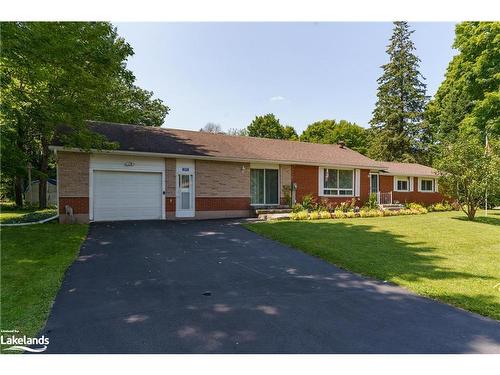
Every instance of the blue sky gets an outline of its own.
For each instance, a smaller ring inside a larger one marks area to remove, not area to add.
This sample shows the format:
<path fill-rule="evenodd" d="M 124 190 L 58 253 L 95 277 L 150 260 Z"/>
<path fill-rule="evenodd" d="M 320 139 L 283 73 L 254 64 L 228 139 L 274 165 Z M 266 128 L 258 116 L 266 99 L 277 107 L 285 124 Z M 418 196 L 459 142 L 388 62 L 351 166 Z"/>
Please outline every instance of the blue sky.
<path fill-rule="evenodd" d="M 132 45 L 136 54 L 129 60 L 128 66 L 136 76 L 138 85 L 153 92 L 172 108 L 164 123 L 167 127 L 198 130 L 208 122 L 219 123 L 225 131 L 230 128 L 245 128 L 255 116 L 272 112 L 285 124 L 293 125 L 299 134 L 312 122 L 324 119 L 347 119 L 367 128 L 376 100 L 377 79 L 382 71 L 379 67 L 388 60 L 385 50 L 392 32 L 392 23 L 303 23 L 116 23 L 118 33 Z M 421 72 L 426 78 L 428 95 L 433 95 L 443 79 L 446 68 L 455 52 L 452 48 L 455 23 L 411 23 L 417 55 L 421 58 Z"/>

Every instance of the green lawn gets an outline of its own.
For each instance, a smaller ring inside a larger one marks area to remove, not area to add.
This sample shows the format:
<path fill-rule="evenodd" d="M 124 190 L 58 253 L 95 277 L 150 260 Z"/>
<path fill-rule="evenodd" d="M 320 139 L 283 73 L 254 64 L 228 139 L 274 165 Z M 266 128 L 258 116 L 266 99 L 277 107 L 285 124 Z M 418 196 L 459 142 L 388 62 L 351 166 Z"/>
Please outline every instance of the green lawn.
<path fill-rule="evenodd" d="M 0 224 L 22 223 L 29 222 L 33 222 L 45 219 L 53 216 L 57 214 L 57 209 L 54 208 L 40 209 L 30 207 L 28 208 L 22 208 L 20 209 L 9 203 L 0 203 Z"/>
<path fill-rule="evenodd" d="M 65 271 L 77 256 L 79 248 L 87 233 L 87 225 L 65 225 L 53 223 L 49 223 L 18 227 L 1 227 L 1 329 L 8 330 L 16 329 L 20 331 L 20 335 L 34 336 L 43 326 L 47 318 L 53 301 L 62 281 Z"/>
<path fill-rule="evenodd" d="M 324 259 L 343 268 L 362 274 L 399 284 L 419 294 L 440 300 L 500 320 L 500 212 L 490 212 L 488 217 L 482 217 L 483 212 L 479 212 L 476 223 L 467 221 L 464 214 L 459 212 L 430 213 L 426 215 L 307 221 L 279 221 L 245 224 L 247 228 L 260 234 Z"/>

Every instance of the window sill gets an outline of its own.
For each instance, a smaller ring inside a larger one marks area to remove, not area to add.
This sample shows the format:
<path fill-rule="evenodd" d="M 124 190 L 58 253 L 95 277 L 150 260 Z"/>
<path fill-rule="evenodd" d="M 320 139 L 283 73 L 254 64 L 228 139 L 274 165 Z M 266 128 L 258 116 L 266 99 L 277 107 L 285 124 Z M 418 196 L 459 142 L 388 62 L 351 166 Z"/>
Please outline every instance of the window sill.
<path fill-rule="evenodd" d="M 350 195 L 326 195 L 322 194 L 324 195 L 319 195 L 319 197 L 323 197 L 340 198 L 353 198 L 358 196 Z"/>
<path fill-rule="evenodd" d="M 278 206 L 281 204 L 277 203 L 275 204 L 250 204 L 251 207 L 261 207 L 274 206 Z"/>

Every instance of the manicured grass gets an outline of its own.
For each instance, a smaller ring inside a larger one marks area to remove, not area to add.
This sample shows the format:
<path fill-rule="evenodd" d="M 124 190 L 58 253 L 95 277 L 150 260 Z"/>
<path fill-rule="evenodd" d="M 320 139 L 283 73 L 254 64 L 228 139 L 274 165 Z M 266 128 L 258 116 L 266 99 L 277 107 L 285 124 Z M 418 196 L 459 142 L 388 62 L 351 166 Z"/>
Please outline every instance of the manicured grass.
<path fill-rule="evenodd" d="M 81 244 L 87 233 L 88 225 L 64 225 L 53 223 L 49 223 L 18 227 L 1 227 L 1 329 L 8 330 L 16 329 L 20 331 L 19 336 L 26 335 L 31 337 L 37 334 L 44 325 L 54 299 L 63 279 L 64 273 L 77 256 Z"/>
<path fill-rule="evenodd" d="M 281 221 L 246 224 L 247 228 L 269 238 L 276 240 L 328 261 L 351 271 L 402 285 L 419 294 L 440 300 L 496 319 L 500 319 L 500 212 L 490 212 L 487 218 L 480 211 L 476 222 L 469 222 L 461 212 L 430 213 L 425 215 L 388 217 L 305 221 Z"/>

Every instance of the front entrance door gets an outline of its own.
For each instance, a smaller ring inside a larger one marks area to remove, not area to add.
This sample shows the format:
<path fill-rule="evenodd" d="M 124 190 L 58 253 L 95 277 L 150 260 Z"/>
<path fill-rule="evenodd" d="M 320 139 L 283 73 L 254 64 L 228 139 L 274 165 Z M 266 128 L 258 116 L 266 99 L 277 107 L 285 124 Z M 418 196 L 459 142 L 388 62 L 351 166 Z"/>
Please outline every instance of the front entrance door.
<path fill-rule="evenodd" d="M 379 189 L 379 175 L 377 174 L 371 174 L 370 177 L 370 192 L 373 193 L 378 193 Z"/>
<path fill-rule="evenodd" d="M 176 217 L 194 217 L 194 179 L 192 173 L 177 173 L 176 196 Z"/>

